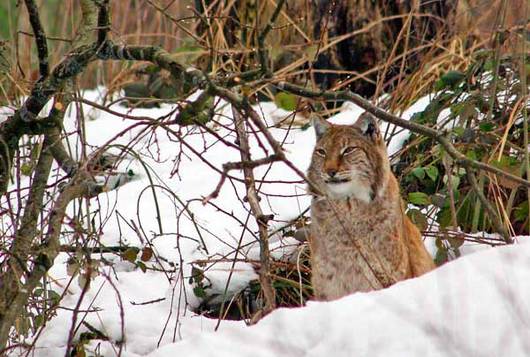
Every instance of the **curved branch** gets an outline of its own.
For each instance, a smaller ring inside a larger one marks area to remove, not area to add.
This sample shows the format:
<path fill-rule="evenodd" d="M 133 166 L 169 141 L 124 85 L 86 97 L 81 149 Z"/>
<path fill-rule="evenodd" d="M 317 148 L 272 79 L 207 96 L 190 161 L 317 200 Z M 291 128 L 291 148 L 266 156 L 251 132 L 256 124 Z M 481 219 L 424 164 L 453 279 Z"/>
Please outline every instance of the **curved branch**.
<path fill-rule="evenodd" d="M 108 40 L 103 47 L 98 51 L 97 55 L 99 59 L 106 60 L 110 59 L 117 60 L 125 60 L 148 61 L 156 64 L 161 68 L 166 70 L 182 85 L 177 94 L 188 93 L 191 89 L 198 88 L 205 88 L 208 82 L 206 75 L 199 70 L 193 67 L 186 67 L 174 59 L 170 53 L 161 48 L 153 46 L 131 45 L 116 45 Z"/>

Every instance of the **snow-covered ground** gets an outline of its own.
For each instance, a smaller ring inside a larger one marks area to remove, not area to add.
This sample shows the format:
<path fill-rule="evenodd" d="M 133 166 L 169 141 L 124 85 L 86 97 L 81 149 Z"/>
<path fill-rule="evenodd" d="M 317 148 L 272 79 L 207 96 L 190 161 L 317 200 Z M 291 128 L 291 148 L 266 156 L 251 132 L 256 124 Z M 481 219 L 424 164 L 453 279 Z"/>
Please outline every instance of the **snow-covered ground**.
<path fill-rule="evenodd" d="M 232 325 L 217 333 L 205 333 L 178 343 L 165 346 L 148 356 L 154 357 L 187 356 L 210 356 L 229 357 L 242 356 L 267 357 L 290 356 L 468 356 L 529 356 L 530 349 L 530 243 L 494 249 L 470 255 L 447 264 L 434 271 L 416 279 L 400 282 L 385 290 L 367 293 L 357 293 L 333 302 L 310 302 L 305 308 L 277 310 L 252 327 Z"/>
<path fill-rule="evenodd" d="M 224 294 L 229 279 L 228 296 L 240 290 L 257 277 L 250 262 L 259 258 L 255 223 L 244 200 L 244 184 L 235 180 L 227 180 L 216 198 L 204 204 L 202 200 L 214 191 L 221 177 L 220 172 L 223 163 L 240 160 L 239 152 L 221 141 L 234 142 L 235 134 L 223 126 L 231 125 L 231 109 L 219 102 L 217 123 L 210 126 L 218 137 L 193 127 L 154 128 L 131 119 L 123 119 L 83 104 L 86 120 L 84 126 L 88 152 L 80 152 L 76 110 L 72 107 L 65 121 L 66 141 L 77 157 L 107 144 L 128 146 L 132 149 L 118 170 L 132 173 L 130 182 L 91 201 L 93 220 L 100 242 L 108 246 L 123 244 L 139 247 L 152 247 L 160 260 L 152 259 L 144 263 L 150 268 L 163 268 L 169 271 L 142 270 L 112 254 L 105 254 L 90 288 L 84 296 L 76 278 L 72 279 L 67 270 L 68 253 L 60 254 L 49 274 L 50 287 L 64 296 L 57 313 L 36 336 L 20 342 L 35 342 L 35 357 L 63 355 L 72 323 L 72 311 L 82 296 L 76 323 L 78 336 L 92 325 L 115 342 L 93 341 L 86 348 L 96 355 L 151 356 L 321 356 L 327 354 L 354 356 L 526 355 L 530 352 L 528 303 L 530 296 L 530 244 L 494 249 L 465 256 L 421 278 L 399 283 L 387 290 L 350 296 L 335 302 L 310 304 L 305 308 L 277 310 L 254 326 L 248 327 L 242 322 L 222 321 L 217 332 L 213 332 L 218 322 L 192 313 L 189 308 L 200 304 L 189 281 L 192 262 L 199 260 L 223 260 L 204 267 L 209 286 L 205 290 L 208 295 Z M 273 227 L 281 227 L 308 209 L 309 199 L 300 178 L 282 162 L 254 170 L 260 186 L 261 204 L 265 214 L 274 214 Z M 289 159 L 303 172 L 308 167 L 315 138 L 312 129 L 271 127 L 271 132 L 283 145 Z M 156 121 L 176 109 L 170 105 L 149 109 L 129 109 L 115 104 L 111 110 Z M 280 260 L 283 253 L 292 251 L 296 240 L 277 236 L 271 238 L 272 255 Z M 263 103 L 255 108 L 270 126 L 286 113 L 271 103 Z M 331 121 L 342 124 L 353 123 L 362 110 L 348 102 Z M 253 159 L 266 156 L 264 136 L 250 135 Z M 389 154 L 397 152 L 408 134 L 402 131 L 389 142 Z M 429 104 L 425 97 L 401 116 L 408 119 Z M 85 99 L 101 103 L 102 91 L 85 92 Z M 64 234 L 63 244 L 74 244 L 76 234 Z M 0 217 L 0 229 L 8 229 L 8 222 Z M 232 268 L 231 260 L 237 255 L 240 260 Z M 231 176 L 242 178 L 242 173 L 232 171 Z M 381 132 L 394 131 L 382 124 Z M 21 188 L 28 184 L 28 178 L 22 178 Z M 434 249 L 432 238 L 426 245 Z M 71 205 L 72 213 L 81 208 Z"/>

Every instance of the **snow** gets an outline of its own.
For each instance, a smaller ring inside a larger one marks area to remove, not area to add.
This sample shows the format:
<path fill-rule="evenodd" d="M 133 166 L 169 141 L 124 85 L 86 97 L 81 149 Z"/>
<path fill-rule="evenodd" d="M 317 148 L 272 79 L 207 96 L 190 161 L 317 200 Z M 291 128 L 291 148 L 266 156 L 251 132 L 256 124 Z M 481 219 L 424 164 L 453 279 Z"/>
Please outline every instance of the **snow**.
<path fill-rule="evenodd" d="M 527 356 L 530 350 L 530 244 L 526 243 L 515 246 L 508 246 L 476 253 L 443 266 L 419 278 L 400 282 L 385 290 L 367 293 L 357 293 L 333 302 L 311 302 L 304 308 L 277 310 L 254 326 L 247 327 L 235 325 L 216 333 L 205 333 L 191 339 L 165 346 L 150 354 L 149 357 L 164 357 L 184 355 L 196 357 L 203 356 L 233 357 L 250 355 L 258 357 L 291 356 L 469 356 Z"/>
<path fill-rule="evenodd" d="M 530 268 L 528 244 L 492 249 L 463 257 L 421 278 L 403 282 L 383 291 L 353 295 L 331 303 L 310 302 L 305 308 L 277 310 L 252 327 L 247 327 L 244 322 L 222 321 L 215 333 L 218 322 L 190 312 L 202 302 L 193 292 L 196 283 L 190 283 L 192 262 L 209 260 L 202 266 L 207 282 L 206 294 L 220 301 L 225 291 L 228 298 L 243 289 L 257 277 L 251 262 L 260 259 L 256 225 L 243 198 L 246 194 L 243 183 L 227 179 L 217 198 L 204 205 L 202 200 L 215 190 L 221 175 L 197 157 L 196 151 L 219 171 L 226 162 L 240 160 L 239 152 L 197 127 L 171 127 L 174 132 L 146 125 L 175 114 L 176 106 L 164 104 L 159 108 L 133 109 L 114 104 L 112 110 L 139 118 L 123 119 L 82 103 L 83 112 L 88 119 L 82 127 L 76 120 L 78 110 L 72 105 L 65 121 L 66 142 L 76 157 L 89 156 L 99 147 L 109 144 L 116 146 L 111 151 L 117 155 L 121 144 L 130 148 L 117 170 L 122 173 L 133 172 L 128 183 L 91 200 L 91 210 L 99 210 L 94 220 L 100 242 L 108 246 L 124 244 L 141 248 L 149 245 L 162 260 L 145 262 L 148 268 L 159 268 L 144 272 L 113 254 L 93 255 L 93 259 L 100 259 L 99 272 L 83 296 L 78 277 L 70 277 L 65 266 L 70 255 L 61 252 L 49 273 L 50 287 L 64 296 L 60 308 L 35 339 L 35 357 L 64 355 L 74 307 L 82 297 L 77 324 L 84 321 L 105 333 L 114 343 L 92 340 L 86 348 L 106 356 L 118 355 L 117 341 L 124 341 L 122 356 L 263 356 L 382 355 L 407 356 L 482 355 L 498 351 L 515 356 L 527 351 L 528 323 L 527 305 Z M 260 186 L 261 203 L 265 214 L 274 214 L 271 231 L 277 230 L 306 210 L 310 199 L 300 178 L 282 162 L 255 169 L 256 179 L 265 181 Z M 289 114 L 270 103 L 263 103 L 255 108 L 264 118 L 275 138 L 283 143 L 288 159 L 303 172 L 308 167 L 315 137 L 312 129 L 271 127 Z M 277 233 L 270 237 L 271 255 L 276 259 L 285 259 L 298 249 L 300 242 Z M 218 114 L 210 128 L 226 141 L 234 143 L 235 135 L 222 126 L 230 124 L 231 110 L 222 100 L 217 106 Z M 345 103 L 341 111 L 330 120 L 335 123 L 352 124 L 363 110 L 351 103 Z M 382 133 L 398 133 L 389 139 L 389 155 L 398 152 L 409 133 L 381 123 Z M 428 96 L 415 103 L 402 117 L 409 118 L 429 103 Z M 84 99 L 100 103 L 106 92 L 101 89 L 84 93 Z M 267 155 L 255 138 L 251 134 L 252 159 Z M 88 152 L 82 153 L 77 132 L 79 128 L 85 130 Z M 76 238 L 71 234 L 63 234 L 62 244 L 73 244 Z M 0 217 L 0 229 L 10 230 L 8 218 Z M 464 245 L 463 254 L 483 249 L 484 245 L 469 249 Z M 20 188 L 28 185 L 28 177 L 21 177 Z M 89 329 L 82 323 L 75 337 Z M 241 172 L 231 171 L 232 176 L 242 179 Z M 433 247 L 433 239 L 427 239 L 427 245 Z M 242 261 L 231 263 L 236 256 Z M 50 183 L 59 177 L 53 174 Z"/>
<path fill-rule="evenodd" d="M 7 107 L 0 107 L 0 123 L 1 123 L 6 120 L 8 116 L 12 115 L 14 112 L 15 111 L 11 108 Z"/>

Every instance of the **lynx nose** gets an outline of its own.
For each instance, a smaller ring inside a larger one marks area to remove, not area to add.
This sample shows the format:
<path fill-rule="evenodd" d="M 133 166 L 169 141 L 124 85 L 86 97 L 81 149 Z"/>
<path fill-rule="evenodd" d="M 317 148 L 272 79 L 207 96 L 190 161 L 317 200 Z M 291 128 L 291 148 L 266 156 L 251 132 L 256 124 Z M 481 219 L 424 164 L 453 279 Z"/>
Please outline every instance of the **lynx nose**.
<path fill-rule="evenodd" d="M 332 178 L 336 176 L 335 175 L 337 174 L 337 171 L 333 169 L 331 169 L 327 171 L 328 176 Z"/>

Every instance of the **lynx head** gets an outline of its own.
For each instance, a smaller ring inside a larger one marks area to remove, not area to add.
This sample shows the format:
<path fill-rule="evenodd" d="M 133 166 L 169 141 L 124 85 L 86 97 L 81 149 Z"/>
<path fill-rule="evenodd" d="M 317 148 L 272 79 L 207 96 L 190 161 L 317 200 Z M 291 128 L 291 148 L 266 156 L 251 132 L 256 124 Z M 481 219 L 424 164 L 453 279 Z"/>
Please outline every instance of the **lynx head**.
<path fill-rule="evenodd" d="M 385 145 L 374 116 L 365 111 L 354 125 L 334 125 L 316 117 L 312 120 L 317 138 L 308 175 L 309 180 L 332 199 L 338 199 L 353 197 L 368 203 L 375 199 L 383 191 L 387 181 L 390 168 Z"/>

